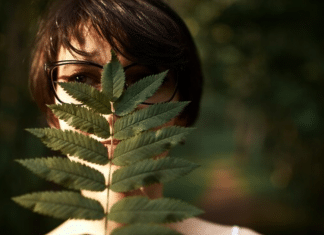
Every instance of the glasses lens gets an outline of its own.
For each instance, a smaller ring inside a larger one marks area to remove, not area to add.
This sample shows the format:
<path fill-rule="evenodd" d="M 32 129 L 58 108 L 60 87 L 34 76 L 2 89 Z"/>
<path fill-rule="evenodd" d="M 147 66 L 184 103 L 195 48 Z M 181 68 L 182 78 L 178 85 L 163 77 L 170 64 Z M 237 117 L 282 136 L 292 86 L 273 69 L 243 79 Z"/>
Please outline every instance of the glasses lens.
<path fill-rule="evenodd" d="M 144 103 L 147 104 L 152 104 L 166 102 L 170 101 L 176 91 L 177 84 L 175 78 L 174 80 L 174 76 L 170 75 L 170 71 L 167 76 L 164 79 L 162 84 L 159 88 L 154 94 L 154 95 L 147 99 Z M 136 65 L 129 68 L 125 71 L 126 79 L 126 87 L 129 87 L 133 85 L 141 79 L 145 77 L 160 73 L 162 71 L 160 71 L 155 67 L 149 67 L 141 65 Z"/>
<path fill-rule="evenodd" d="M 85 64 L 80 64 L 72 63 L 70 64 L 63 64 L 55 66 L 51 71 L 52 82 L 55 92 L 57 96 L 61 102 L 66 103 L 80 104 L 81 103 L 74 99 L 63 90 L 64 89 L 57 84 L 62 83 L 72 82 L 83 83 L 91 86 L 99 90 L 101 89 L 101 78 L 102 68 L 93 65 Z M 152 104 L 166 102 L 170 101 L 176 91 L 177 84 L 173 76 L 169 74 L 169 75 L 165 77 L 163 83 L 153 96 L 147 99 L 144 103 L 147 104 Z M 137 64 L 126 69 L 125 73 L 126 81 L 125 88 L 132 86 L 142 78 L 156 74 L 160 72 L 157 68 L 153 67 L 149 67 Z"/>
<path fill-rule="evenodd" d="M 54 89 L 58 97 L 62 102 L 67 103 L 79 104 L 81 103 L 74 99 L 63 90 L 57 83 L 67 83 L 72 82 L 83 83 L 91 86 L 97 89 L 100 89 L 100 84 L 102 69 L 98 67 L 92 65 L 82 64 L 63 64 L 57 66 L 53 68 L 51 75 Z"/>

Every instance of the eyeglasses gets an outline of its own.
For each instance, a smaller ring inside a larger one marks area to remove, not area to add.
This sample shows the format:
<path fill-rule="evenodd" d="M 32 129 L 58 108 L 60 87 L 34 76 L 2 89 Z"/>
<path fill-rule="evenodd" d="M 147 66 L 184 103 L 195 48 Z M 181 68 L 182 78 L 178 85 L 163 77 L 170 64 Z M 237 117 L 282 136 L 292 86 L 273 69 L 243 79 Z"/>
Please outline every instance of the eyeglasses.
<path fill-rule="evenodd" d="M 90 61 L 70 60 L 63 60 L 43 65 L 55 97 L 60 103 L 67 103 L 80 104 L 80 102 L 74 99 L 57 84 L 61 82 L 78 82 L 87 84 L 99 90 L 101 89 L 101 76 L 103 69 L 102 65 Z M 174 76 L 166 76 L 160 88 L 149 98 L 141 104 L 152 105 L 157 103 L 170 102 L 176 94 L 178 87 L 178 75 Z M 133 85 L 134 83 L 147 76 L 159 73 L 158 67 L 141 65 L 136 63 L 134 63 L 124 67 L 125 77 L 125 89 Z"/>

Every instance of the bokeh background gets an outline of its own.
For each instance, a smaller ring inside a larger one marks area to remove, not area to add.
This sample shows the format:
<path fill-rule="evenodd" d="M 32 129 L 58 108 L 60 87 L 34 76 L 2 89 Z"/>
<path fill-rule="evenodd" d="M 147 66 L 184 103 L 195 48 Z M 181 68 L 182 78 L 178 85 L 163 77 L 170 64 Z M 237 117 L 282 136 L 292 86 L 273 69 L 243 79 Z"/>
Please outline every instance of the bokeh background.
<path fill-rule="evenodd" d="M 179 147 L 172 152 L 174 156 L 186 158 L 202 166 L 185 178 L 166 185 L 165 195 L 181 198 L 199 206 L 207 212 L 201 217 L 219 223 L 249 227 L 261 233 L 271 235 L 324 234 L 324 134 L 324 29 L 324 1 L 302 0 L 168 0 L 171 6 L 183 17 L 195 39 L 201 56 L 206 79 L 200 118 L 196 130 L 188 139 L 185 145 Z M 9 198 L 30 192 L 57 189 L 57 187 L 36 177 L 16 163 L 14 159 L 38 157 L 52 155 L 38 140 L 26 132 L 25 128 L 46 126 L 45 120 L 30 97 L 27 78 L 30 52 L 39 18 L 48 4 L 49 0 L 0 0 L 0 153 L 0 180 L 1 184 L 0 205 L 0 235 L 23 234 L 44 234 L 62 222 L 33 213 L 15 204 Z"/>

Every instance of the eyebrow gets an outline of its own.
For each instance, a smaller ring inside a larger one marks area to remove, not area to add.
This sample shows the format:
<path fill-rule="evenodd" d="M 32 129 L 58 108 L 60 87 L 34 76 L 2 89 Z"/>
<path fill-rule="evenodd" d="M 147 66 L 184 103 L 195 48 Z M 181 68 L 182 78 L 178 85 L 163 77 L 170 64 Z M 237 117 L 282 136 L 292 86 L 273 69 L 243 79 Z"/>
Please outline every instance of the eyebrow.
<path fill-rule="evenodd" d="M 98 50 L 95 50 L 91 52 L 82 51 L 87 55 L 82 55 L 78 54 L 80 59 L 76 59 L 74 60 L 88 61 L 93 62 L 97 64 L 102 66 L 108 63 L 100 63 L 97 61 L 93 60 L 93 58 L 94 58 L 98 55 L 100 55 L 100 51 L 99 53 Z M 124 70 L 126 70 L 131 67 L 138 65 L 140 64 L 136 62 L 131 62 L 130 60 L 130 64 L 128 64 L 125 66 L 123 66 Z"/>

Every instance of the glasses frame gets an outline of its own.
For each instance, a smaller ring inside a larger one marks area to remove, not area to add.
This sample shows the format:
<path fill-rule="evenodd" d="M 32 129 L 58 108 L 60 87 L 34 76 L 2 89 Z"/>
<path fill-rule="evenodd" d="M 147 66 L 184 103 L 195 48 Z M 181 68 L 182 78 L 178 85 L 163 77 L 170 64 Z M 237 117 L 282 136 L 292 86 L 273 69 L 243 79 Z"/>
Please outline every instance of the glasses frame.
<path fill-rule="evenodd" d="M 69 64 L 82 64 L 94 66 L 103 69 L 103 66 L 94 62 L 90 61 L 76 60 L 60 60 L 62 61 L 57 61 L 50 63 L 45 63 L 44 66 L 44 70 L 49 81 L 51 85 L 51 89 L 55 97 L 60 103 L 65 104 L 58 96 L 55 90 L 55 86 L 53 78 L 53 69 L 57 67 L 57 66 Z M 162 103 L 166 103 L 171 101 L 175 96 L 178 90 L 178 74 L 176 74 L 175 79 L 176 84 L 175 87 L 174 91 L 172 95 L 167 101 L 161 102 Z M 137 63 L 133 63 L 124 67 L 123 66 L 124 72 L 125 71 L 131 67 L 132 67 L 139 64 Z M 149 105 L 153 105 L 158 103 L 153 103 L 143 102 L 140 104 Z M 126 83 L 125 85 L 127 87 L 128 87 Z M 83 104 L 78 104 L 81 105 Z"/>

